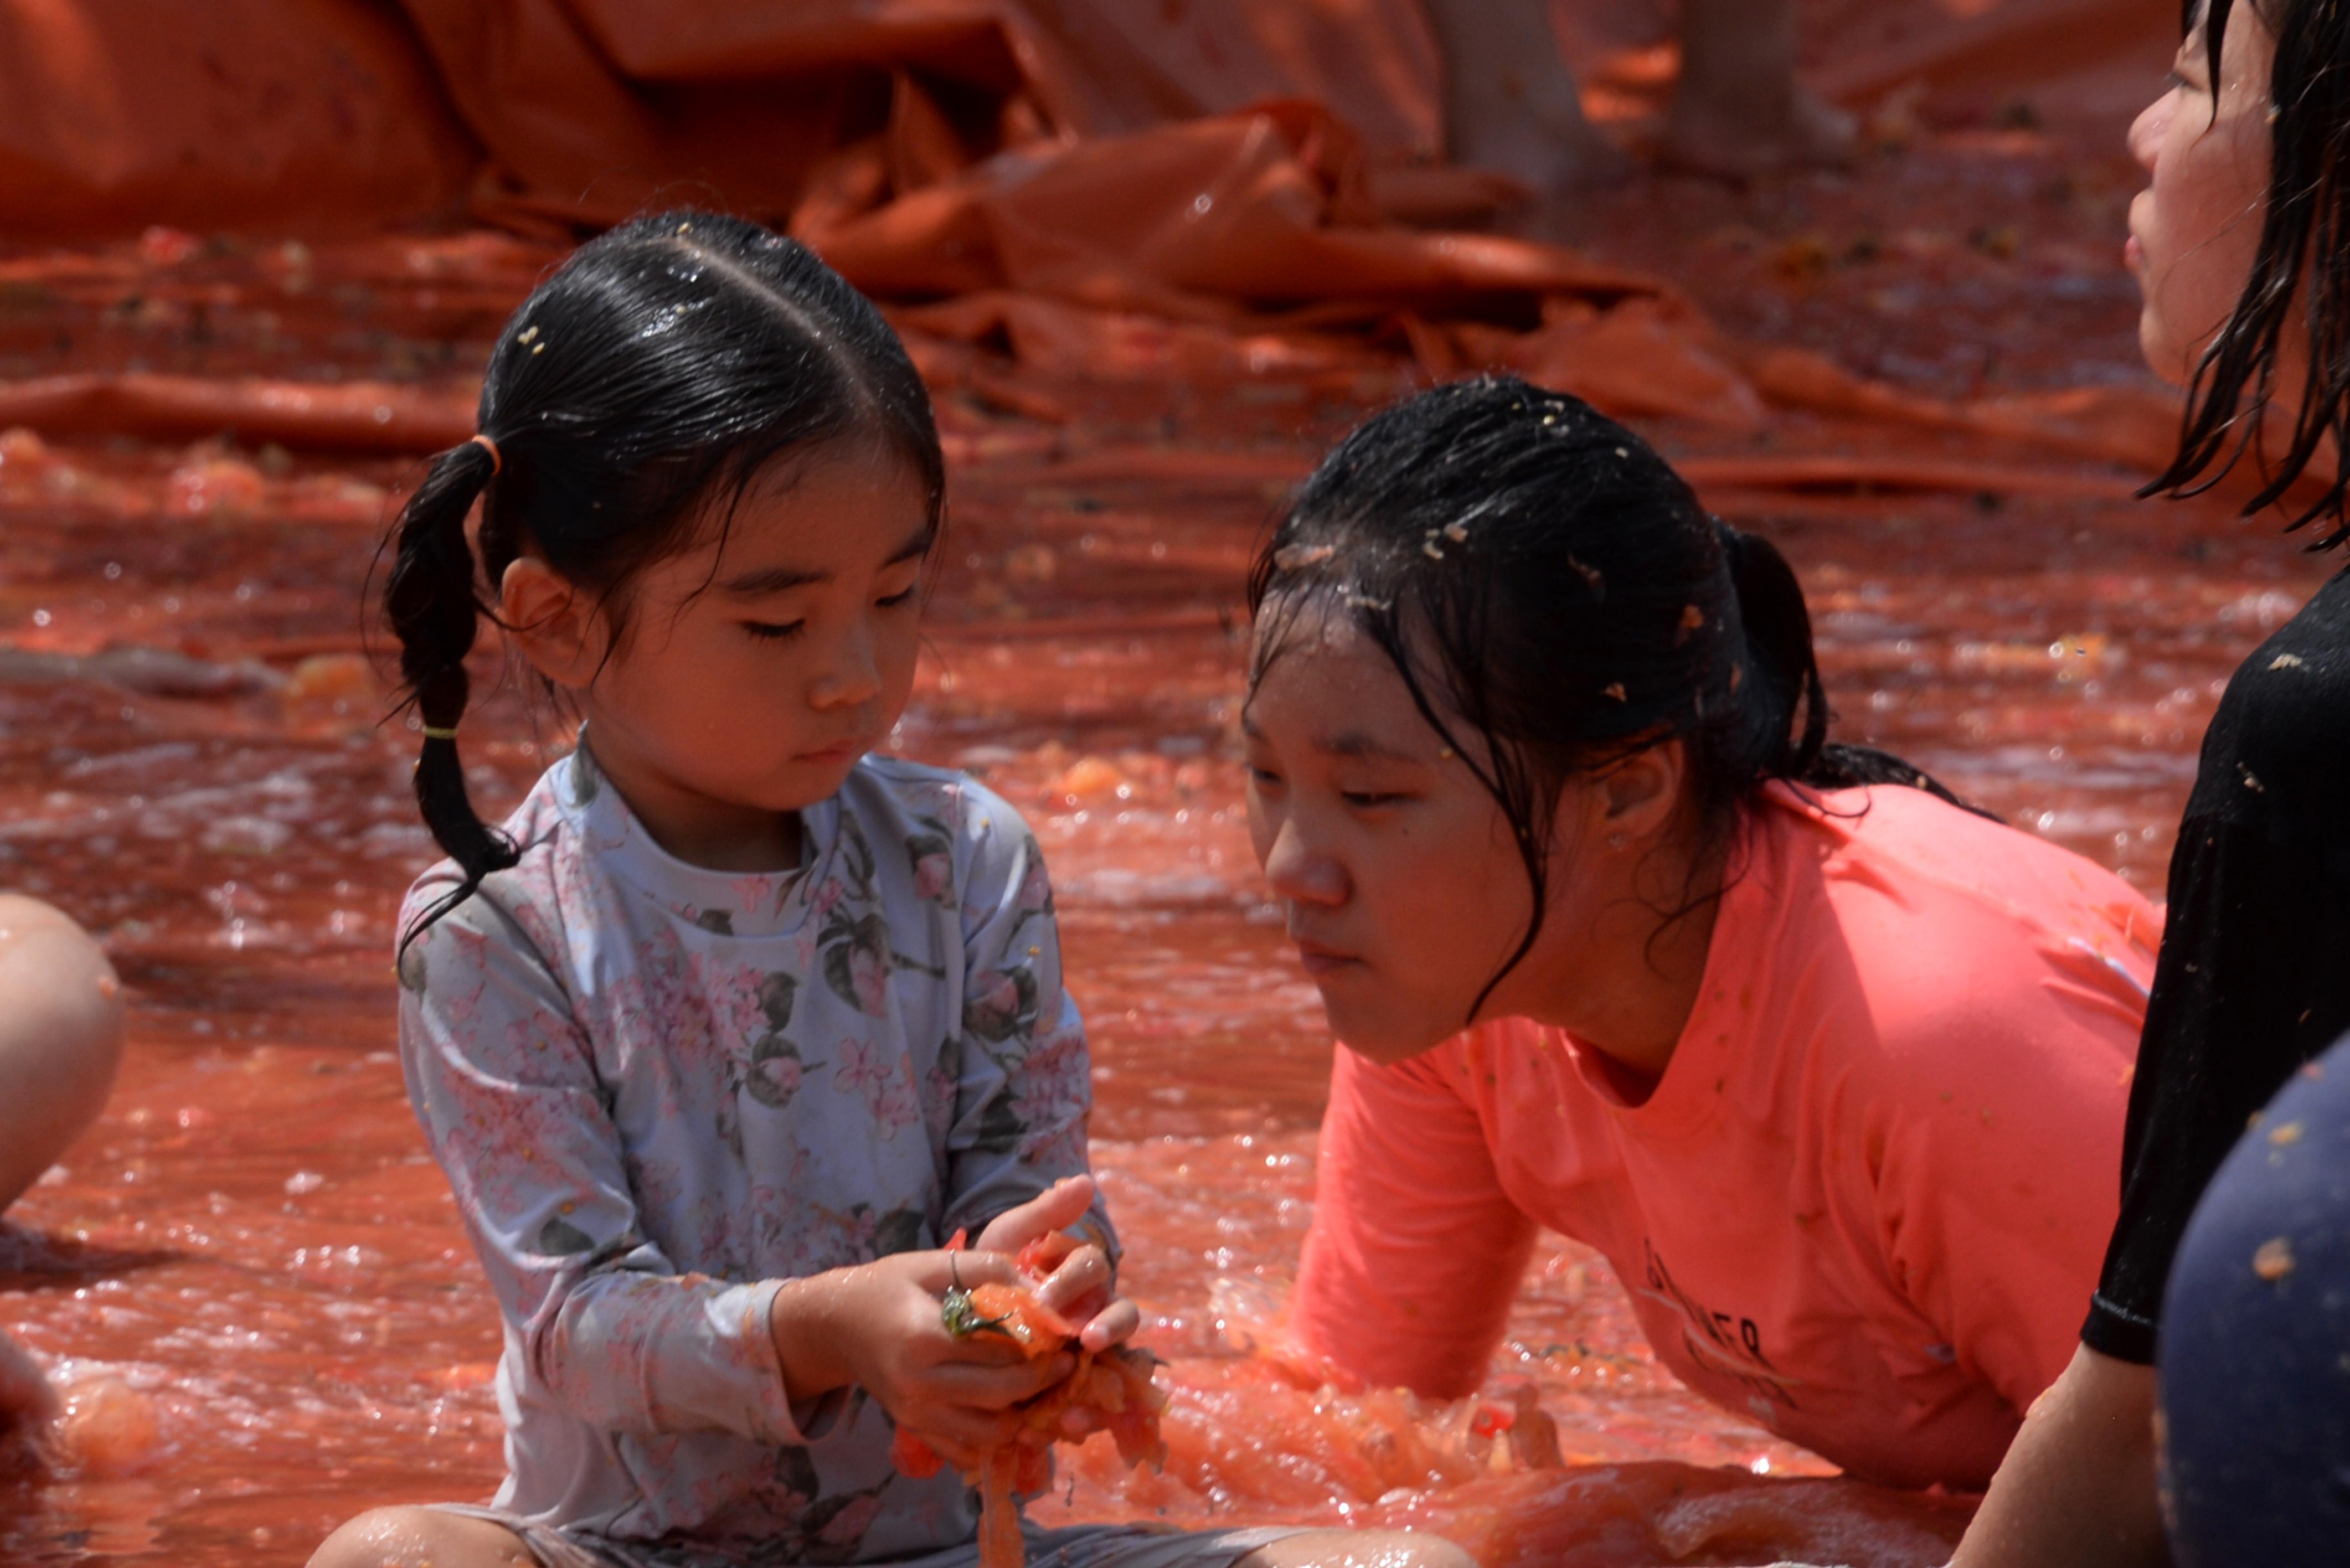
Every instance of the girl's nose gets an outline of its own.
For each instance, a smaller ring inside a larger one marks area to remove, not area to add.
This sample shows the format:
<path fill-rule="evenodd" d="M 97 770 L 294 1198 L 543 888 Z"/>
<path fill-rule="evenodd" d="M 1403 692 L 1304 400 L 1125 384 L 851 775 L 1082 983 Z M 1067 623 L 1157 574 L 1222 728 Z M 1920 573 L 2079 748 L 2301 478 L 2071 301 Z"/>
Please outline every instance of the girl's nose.
<path fill-rule="evenodd" d="M 820 710 L 856 707 L 870 701 L 880 693 L 881 685 L 870 628 L 859 624 L 847 632 L 832 649 L 832 657 L 811 682 L 809 692 L 810 704 Z"/>
<path fill-rule="evenodd" d="M 2134 121 L 2127 135 L 2127 147 L 2132 158 L 2151 175 L 2154 171 L 2160 148 L 2167 138 L 2168 125 L 2177 107 L 2179 91 L 2175 87 L 2147 107 Z"/>
<path fill-rule="evenodd" d="M 1345 868 L 1336 857 L 1308 844 L 1293 818 L 1280 824 L 1263 867 L 1268 884 L 1277 897 L 1286 901 L 1328 908 L 1345 903 L 1350 888 Z"/>

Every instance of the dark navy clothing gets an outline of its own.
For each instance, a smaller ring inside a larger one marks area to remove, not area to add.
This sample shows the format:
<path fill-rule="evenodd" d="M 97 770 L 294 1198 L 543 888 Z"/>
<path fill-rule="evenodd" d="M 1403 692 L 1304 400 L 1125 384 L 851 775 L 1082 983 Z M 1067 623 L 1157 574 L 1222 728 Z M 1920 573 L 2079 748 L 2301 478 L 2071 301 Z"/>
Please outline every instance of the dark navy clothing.
<path fill-rule="evenodd" d="M 2350 573 L 2336 576 L 2238 669 L 2212 720 L 2169 869 L 2168 919 L 2132 1086 L 2125 1139 L 2121 1210 L 2082 1338 L 2109 1356 L 2142 1364 L 2155 1360 L 2164 1288 L 2181 1233 L 2211 1177 L 2255 1113 L 2301 1065 L 2350 1029 Z"/>
<path fill-rule="evenodd" d="M 2178 1568 L 2337 1568 L 2350 1561 L 2350 1038 L 2296 1072 L 2222 1165 L 2186 1230 L 2168 1286 L 2158 1365 L 2164 1440 L 2164 1501 Z"/>

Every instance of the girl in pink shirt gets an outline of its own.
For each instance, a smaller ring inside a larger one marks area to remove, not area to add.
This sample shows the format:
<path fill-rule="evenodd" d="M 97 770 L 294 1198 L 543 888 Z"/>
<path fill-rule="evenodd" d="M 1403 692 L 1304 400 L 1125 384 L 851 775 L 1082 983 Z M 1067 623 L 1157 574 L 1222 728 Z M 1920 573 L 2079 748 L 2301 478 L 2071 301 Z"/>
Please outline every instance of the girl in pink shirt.
<path fill-rule="evenodd" d="M 1697 1391 L 1865 1478 L 1981 1489 L 2034 1399 L 2068 1361 L 2117 1203 L 2111 1177 L 2159 923 L 2154 909 L 2111 873 L 1970 809 L 1925 775 L 1880 752 L 1833 744 L 1800 587 L 1771 545 L 1718 524 L 1649 447 L 1582 403 L 1507 379 L 1437 389 L 1369 421 L 1325 461 L 1261 556 L 1251 581 L 1257 628 L 1246 721 L 1254 843 L 1341 1041 L 1293 1322 L 1305 1347 L 1369 1380 L 1454 1397 L 1481 1381 L 1538 1226 L 1600 1248 L 1624 1281 L 1658 1357 Z"/>

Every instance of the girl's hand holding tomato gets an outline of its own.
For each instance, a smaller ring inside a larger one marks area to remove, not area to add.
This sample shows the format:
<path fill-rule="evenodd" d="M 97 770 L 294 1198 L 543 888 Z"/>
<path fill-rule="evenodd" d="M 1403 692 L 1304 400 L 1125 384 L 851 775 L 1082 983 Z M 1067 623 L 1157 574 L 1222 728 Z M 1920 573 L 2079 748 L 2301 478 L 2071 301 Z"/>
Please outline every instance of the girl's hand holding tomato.
<path fill-rule="evenodd" d="M 991 1220 L 972 1248 L 904 1253 L 786 1284 L 775 1299 L 769 1320 L 791 1397 L 797 1403 L 851 1384 L 866 1387 L 905 1433 L 912 1433 L 959 1470 L 977 1472 L 990 1454 L 1018 1441 L 1035 1442 L 1016 1408 L 1066 1381 L 1079 1364 L 1074 1349 L 1098 1355 L 1128 1341 L 1140 1323 L 1135 1303 L 1113 1296 L 1113 1270 L 1103 1246 L 1069 1234 L 1090 1212 L 1096 1190 L 1090 1177 L 1073 1177 Z M 1022 1339 L 1003 1332 L 952 1332 L 945 1310 L 950 1293 L 991 1286 L 1030 1295 L 1054 1328 L 1075 1340 L 1071 1348 L 1034 1356 Z M 1061 1411 L 1058 1436 L 1076 1441 L 1108 1425 L 1104 1413 L 1077 1402 Z"/>
<path fill-rule="evenodd" d="M 1018 1499 L 1050 1485 L 1050 1445 L 1107 1430 L 1125 1463 L 1163 1465 L 1167 1451 L 1158 1423 L 1166 1397 L 1153 1384 L 1154 1357 L 1124 1345 L 1139 1320 L 1134 1303 L 1112 1298 L 1112 1269 L 1104 1249 L 1067 1232 L 1089 1212 L 1095 1190 L 1090 1178 L 1077 1176 L 999 1217 L 982 1232 L 980 1251 L 963 1254 L 960 1233 L 949 1246 L 952 1287 L 941 1304 L 941 1320 L 950 1336 L 967 1343 L 987 1342 L 1054 1372 L 1044 1389 L 1020 1406 L 1008 1436 L 972 1459 L 933 1444 L 926 1431 L 901 1418 L 891 1447 L 891 1462 L 909 1478 L 928 1479 L 951 1459 L 981 1493 L 979 1568 L 1016 1568 L 1024 1559 Z M 970 1284 L 953 1264 L 966 1255 L 993 1274 L 1009 1263 L 1009 1276 Z"/>
<path fill-rule="evenodd" d="M 769 1324 L 792 1399 L 797 1404 L 853 1384 L 864 1387 L 904 1430 L 916 1432 L 943 1458 L 967 1472 L 980 1469 L 988 1454 L 1015 1440 L 1022 1425 L 1016 1407 L 1066 1379 L 1076 1366 L 1076 1357 L 1063 1351 L 1031 1360 L 1017 1340 L 988 1334 L 955 1336 L 943 1319 L 942 1302 L 954 1289 L 1021 1282 L 1012 1260 L 993 1254 L 934 1251 L 891 1255 L 873 1263 L 790 1282 L 775 1296 Z"/>
<path fill-rule="evenodd" d="M 1132 1301 L 1114 1296 L 1114 1270 L 1104 1249 L 1097 1243 L 1078 1241 L 1068 1230 L 1083 1221 L 1093 1203 L 1096 1187 L 1090 1176 L 1064 1179 L 1042 1195 L 999 1216 L 983 1230 L 977 1244 L 981 1251 L 1015 1254 L 1023 1271 L 1045 1280 L 1034 1292 L 1038 1302 L 1076 1326 L 1078 1347 L 1097 1354 L 1127 1342 L 1139 1326 L 1139 1310 Z M 1061 1421 L 1063 1438 L 1076 1441 L 1107 1426 L 1107 1418 L 1097 1409 L 1078 1403 L 1064 1410 Z"/>
<path fill-rule="evenodd" d="M 1128 1340 L 1139 1324 L 1139 1311 L 1131 1301 L 1114 1297 L 1114 1269 L 1102 1245 L 1069 1234 L 1089 1213 L 1097 1191 L 1091 1176 L 1066 1177 L 1039 1196 L 998 1216 L 983 1229 L 974 1244 L 975 1252 L 1016 1258 L 1021 1270 L 1045 1282 L 1034 1289 L 1037 1301 L 1075 1325 L 1079 1348 L 1097 1353 Z"/>

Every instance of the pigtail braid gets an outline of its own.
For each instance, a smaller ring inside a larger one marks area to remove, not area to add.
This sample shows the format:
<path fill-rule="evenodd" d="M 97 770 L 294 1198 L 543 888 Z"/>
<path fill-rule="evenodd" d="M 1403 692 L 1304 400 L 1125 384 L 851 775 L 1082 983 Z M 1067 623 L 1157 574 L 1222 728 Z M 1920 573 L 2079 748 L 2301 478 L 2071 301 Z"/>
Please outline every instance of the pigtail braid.
<path fill-rule="evenodd" d="M 476 592 L 476 563 L 464 529 L 468 514 L 498 469 L 498 454 L 486 441 L 470 441 L 441 453 L 401 513 L 383 601 L 386 616 L 400 644 L 400 663 L 407 702 L 422 721 L 425 735 L 413 777 L 421 816 L 439 846 L 459 865 L 465 881 L 402 940 L 402 948 L 442 912 L 471 895 L 488 874 L 515 866 L 520 855 L 511 838 L 483 822 L 471 803 L 456 740 L 456 731 L 467 705 L 470 683 L 465 666 L 484 611 Z"/>

